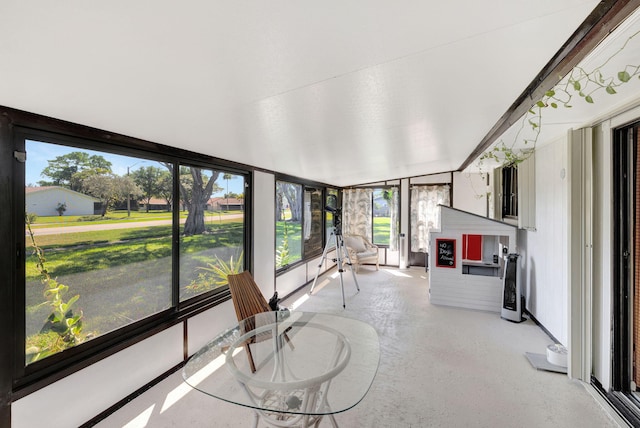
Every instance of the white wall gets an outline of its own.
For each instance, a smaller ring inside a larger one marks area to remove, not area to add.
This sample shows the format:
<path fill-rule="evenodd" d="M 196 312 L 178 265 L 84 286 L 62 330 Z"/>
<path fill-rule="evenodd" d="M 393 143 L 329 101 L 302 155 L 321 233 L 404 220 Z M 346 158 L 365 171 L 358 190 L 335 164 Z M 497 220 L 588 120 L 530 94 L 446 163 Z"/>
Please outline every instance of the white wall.
<path fill-rule="evenodd" d="M 28 213 L 34 213 L 40 216 L 57 216 L 60 214 L 56 210 L 59 204 L 65 203 L 66 209 L 63 215 L 71 216 L 72 215 L 94 215 L 94 200 L 90 197 L 76 192 L 61 188 L 50 188 L 36 191 L 32 191 L 26 194 L 25 199 L 26 209 Z"/>
<path fill-rule="evenodd" d="M 518 230 L 518 251 L 521 256 L 521 279 L 526 298 L 526 308 L 560 342 L 567 345 L 568 331 L 568 308 L 567 298 L 568 294 L 567 247 L 568 207 L 567 155 L 568 145 L 566 137 L 536 149 L 535 178 L 536 231 Z"/>
<path fill-rule="evenodd" d="M 255 171 L 253 182 L 253 225 L 252 229 L 253 237 L 253 275 L 256 282 L 267 299 L 273 295 L 275 288 L 275 176 L 271 173 Z"/>
<path fill-rule="evenodd" d="M 457 172 L 453 174 L 453 196 L 452 207 L 482 216 L 488 216 L 487 207 L 487 180 L 485 175 L 478 173 Z"/>
<path fill-rule="evenodd" d="M 84 369 L 64 378 L 17 401 L 12 404 L 12 428 L 28 428 L 39 427 L 62 428 L 78 426 L 87 421 L 182 361 L 182 325 L 179 324 L 119 352 Z"/>

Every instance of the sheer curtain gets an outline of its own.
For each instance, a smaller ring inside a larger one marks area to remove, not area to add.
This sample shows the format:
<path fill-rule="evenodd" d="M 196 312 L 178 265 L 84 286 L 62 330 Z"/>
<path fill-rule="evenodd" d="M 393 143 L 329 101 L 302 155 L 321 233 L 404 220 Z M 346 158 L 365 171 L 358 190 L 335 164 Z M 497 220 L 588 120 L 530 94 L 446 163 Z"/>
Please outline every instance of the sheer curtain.
<path fill-rule="evenodd" d="M 412 187 L 411 192 L 411 211 L 410 215 L 411 235 L 411 252 L 428 252 L 429 236 L 428 229 L 434 227 L 440 227 L 440 222 L 438 204 L 450 206 L 450 187 L 447 183 L 446 185 L 417 185 Z"/>
<path fill-rule="evenodd" d="M 372 241 L 372 196 L 373 190 L 369 188 L 358 188 L 356 189 L 348 189 L 343 192 L 343 217 L 342 221 L 343 229 L 343 233 L 348 234 L 359 234 Z"/>
<path fill-rule="evenodd" d="M 397 186 L 390 189 L 392 191 L 392 195 L 390 203 L 390 229 L 389 250 L 394 251 L 398 251 L 399 217 L 399 192 Z"/>

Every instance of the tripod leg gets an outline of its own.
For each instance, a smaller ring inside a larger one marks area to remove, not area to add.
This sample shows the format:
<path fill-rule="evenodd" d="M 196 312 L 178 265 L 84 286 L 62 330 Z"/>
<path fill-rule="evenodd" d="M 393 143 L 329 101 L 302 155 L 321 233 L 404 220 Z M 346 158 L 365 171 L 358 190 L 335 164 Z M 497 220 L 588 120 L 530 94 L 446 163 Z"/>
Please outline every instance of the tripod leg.
<path fill-rule="evenodd" d="M 342 257 L 343 243 L 341 238 L 338 234 L 336 241 L 336 253 L 338 266 L 338 270 L 340 278 L 342 297 L 343 309 L 346 308 L 344 288 L 343 277 L 343 268 Z"/>
<path fill-rule="evenodd" d="M 324 262 L 326 260 L 326 256 L 331 240 L 331 236 L 335 237 L 335 235 L 333 231 L 332 231 L 329 238 L 326 243 L 323 251 L 321 260 L 316 274 L 314 280 L 310 289 L 309 294 L 312 294 L 314 289 L 316 285 L 317 280 L 321 270 Z M 336 241 L 337 243 L 337 238 Z"/>
<path fill-rule="evenodd" d="M 349 256 L 348 250 L 344 249 L 344 252 L 346 255 L 348 262 L 349 267 L 351 271 L 354 281 L 355 284 L 358 292 L 360 291 L 359 285 L 357 280 L 355 272 L 353 269 L 353 265 L 351 261 L 350 254 Z M 344 248 L 344 242 L 342 242 L 343 248 Z"/>

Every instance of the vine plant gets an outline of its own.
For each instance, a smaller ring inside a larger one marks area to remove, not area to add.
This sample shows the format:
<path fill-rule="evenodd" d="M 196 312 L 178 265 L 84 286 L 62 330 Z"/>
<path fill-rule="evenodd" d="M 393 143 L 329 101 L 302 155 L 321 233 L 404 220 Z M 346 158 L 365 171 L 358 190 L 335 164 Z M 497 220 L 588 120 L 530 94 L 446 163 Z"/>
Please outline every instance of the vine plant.
<path fill-rule="evenodd" d="M 640 65 L 627 65 L 614 76 L 608 76 L 603 73 L 603 68 L 614 58 L 624 50 L 627 46 L 640 32 L 640 30 L 628 37 L 624 44 L 601 64 L 590 71 L 578 66 L 574 67 L 567 77 L 550 90 L 528 110 L 523 117 L 515 138 L 512 144 L 508 145 L 501 141 L 481 155 L 477 164 L 481 172 L 485 161 L 493 161 L 502 166 L 516 165 L 525 160 L 534 153 L 543 123 L 542 121 L 544 109 L 572 108 L 572 103 L 576 98 L 590 104 L 594 104 L 596 95 L 600 93 L 611 95 L 616 94 L 618 88 L 636 77 L 640 77 Z M 530 138 L 523 138 L 524 148 L 515 148 L 516 143 L 520 140 L 522 132 L 527 126 L 534 132 Z"/>
<path fill-rule="evenodd" d="M 32 346 L 26 350 L 28 362 L 33 362 L 82 342 L 84 338 L 82 331 L 82 320 L 83 314 L 81 310 L 74 314 L 73 308 L 80 296 L 76 295 L 65 301 L 63 296 L 68 290 L 68 286 L 60 283 L 51 276 L 45 265 L 44 250 L 36 243 L 29 215 L 24 215 L 28 231 L 37 261 L 36 266 L 39 272 L 41 281 L 44 286 L 43 293 L 50 307 L 51 312 L 47 319 L 43 332 L 50 331 L 54 332 L 57 338 L 54 343 L 48 343 L 44 347 Z"/>

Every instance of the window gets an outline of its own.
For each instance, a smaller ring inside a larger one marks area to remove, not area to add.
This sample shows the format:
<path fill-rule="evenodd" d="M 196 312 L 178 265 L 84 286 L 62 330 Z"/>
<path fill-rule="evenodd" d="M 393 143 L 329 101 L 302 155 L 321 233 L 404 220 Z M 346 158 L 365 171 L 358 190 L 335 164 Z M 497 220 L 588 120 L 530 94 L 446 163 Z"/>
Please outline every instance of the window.
<path fill-rule="evenodd" d="M 640 124 L 636 123 L 614 131 L 612 181 L 613 185 L 612 206 L 611 212 L 616 214 L 613 221 L 612 246 L 612 266 L 613 270 L 612 293 L 612 344 L 611 389 L 605 393 L 616 408 L 624 414 L 627 419 L 637 424 L 640 419 L 640 321 L 640 252 L 638 248 L 640 244 L 640 169 Z"/>
<path fill-rule="evenodd" d="M 495 218 L 515 224 L 520 228 L 532 231 L 536 230 L 535 158 L 535 152 L 530 152 L 528 156 L 516 165 L 514 164 L 496 169 L 494 175 L 494 192 L 499 196 L 495 201 Z"/>
<path fill-rule="evenodd" d="M 395 208 L 393 202 L 394 189 L 385 189 L 374 189 L 372 196 L 372 206 L 373 242 L 375 245 L 389 246 L 391 233 L 391 211 Z"/>
<path fill-rule="evenodd" d="M 226 285 L 226 273 L 238 273 L 243 270 L 244 215 L 242 190 L 230 193 L 228 189 L 230 179 L 234 184 L 232 188 L 244 190 L 244 178 L 240 175 L 225 173 L 215 170 L 181 165 L 180 170 L 179 188 L 180 188 L 180 301 Z M 221 187 L 219 183 L 224 180 L 227 187 Z"/>
<path fill-rule="evenodd" d="M 341 227 L 341 224 L 335 224 L 336 216 L 342 209 L 339 198 L 339 191 L 336 189 L 329 188 L 326 190 L 325 209 L 325 240 L 329 241 L 335 225 L 335 227 Z M 329 244 L 332 249 L 335 245 L 335 238 L 332 238 Z"/>
<path fill-rule="evenodd" d="M 276 268 L 279 269 L 287 266 L 302 259 L 302 185 L 284 181 L 276 181 Z"/>
<path fill-rule="evenodd" d="M 328 236 L 324 230 L 332 224 L 326 225 L 326 216 L 322 216 L 325 210 L 324 187 L 320 187 L 309 184 L 298 183 L 286 180 L 276 180 L 276 263 L 276 269 L 282 269 L 306 259 L 321 254 L 323 250 L 324 236 Z M 334 195 L 338 190 L 333 190 Z"/>
<path fill-rule="evenodd" d="M 44 138 L 41 132 L 38 138 L 24 138 L 24 148 L 27 153 L 24 182 L 25 232 L 24 288 L 16 293 L 19 302 L 24 301 L 24 327 L 19 329 L 18 341 L 24 341 L 24 364 L 30 374 L 42 368 L 47 371 L 47 361 L 54 356 L 57 363 L 68 355 L 74 361 L 81 360 L 84 350 L 88 356 L 93 345 L 105 347 L 140 333 L 140 326 L 153 327 L 188 312 L 193 303 L 200 302 L 199 306 L 212 305 L 227 298 L 226 273 L 245 270 L 244 252 L 246 239 L 244 196 L 247 173 L 210 165 L 189 165 L 167 154 L 117 152 L 113 145 L 84 144 L 71 136 L 68 140 L 58 135 Z M 81 348 L 71 354 L 64 351 Z"/>
<path fill-rule="evenodd" d="M 502 184 L 502 208 L 501 210 L 502 218 L 517 218 L 518 214 L 518 171 L 515 165 L 503 167 L 501 170 Z"/>
<path fill-rule="evenodd" d="M 323 209 L 324 211 L 322 191 L 318 189 L 310 187 L 305 187 L 304 192 L 304 253 L 307 257 L 322 251 L 323 237 L 322 228 L 323 230 Z"/>

